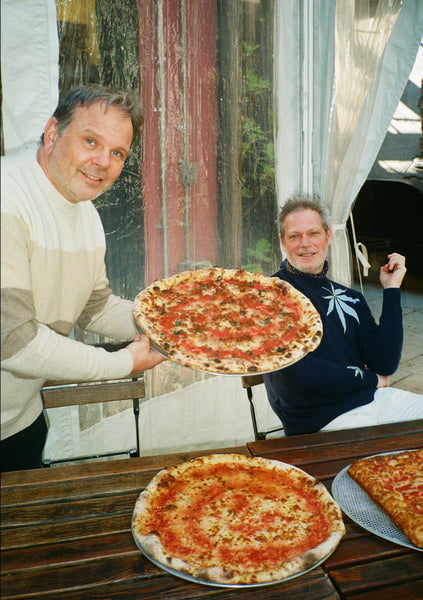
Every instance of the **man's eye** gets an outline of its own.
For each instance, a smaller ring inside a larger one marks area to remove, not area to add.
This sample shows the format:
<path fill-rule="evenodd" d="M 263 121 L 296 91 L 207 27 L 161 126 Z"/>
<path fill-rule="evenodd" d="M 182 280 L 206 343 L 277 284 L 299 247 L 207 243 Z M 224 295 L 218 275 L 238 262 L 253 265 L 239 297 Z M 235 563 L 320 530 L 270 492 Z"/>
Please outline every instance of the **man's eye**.
<path fill-rule="evenodd" d="M 95 141 L 91 138 L 87 138 L 86 141 L 88 145 L 95 145 Z"/>
<path fill-rule="evenodd" d="M 123 157 L 121 152 L 119 151 L 112 151 L 112 154 L 117 157 L 120 158 L 122 158 Z"/>

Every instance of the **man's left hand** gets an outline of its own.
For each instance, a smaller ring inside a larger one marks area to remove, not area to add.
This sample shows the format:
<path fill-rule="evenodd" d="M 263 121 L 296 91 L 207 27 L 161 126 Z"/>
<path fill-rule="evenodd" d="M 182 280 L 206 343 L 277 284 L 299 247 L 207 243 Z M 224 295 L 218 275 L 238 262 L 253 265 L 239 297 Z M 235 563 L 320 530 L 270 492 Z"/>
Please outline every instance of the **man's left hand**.
<path fill-rule="evenodd" d="M 388 254 L 388 262 L 380 269 L 380 280 L 381 284 L 384 289 L 391 288 L 398 288 L 400 287 L 407 270 L 405 266 L 405 257 L 397 253 Z"/>

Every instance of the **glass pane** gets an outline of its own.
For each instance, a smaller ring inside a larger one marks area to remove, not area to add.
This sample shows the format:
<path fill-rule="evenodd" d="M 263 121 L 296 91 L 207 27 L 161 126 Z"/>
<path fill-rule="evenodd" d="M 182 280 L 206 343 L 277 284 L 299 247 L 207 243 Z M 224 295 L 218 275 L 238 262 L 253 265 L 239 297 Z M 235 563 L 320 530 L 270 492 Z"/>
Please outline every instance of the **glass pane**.
<path fill-rule="evenodd" d="M 56 0 L 60 48 L 59 69 L 59 83 L 60 97 L 66 94 L 72 87 L 81 83 L 100 83 L 111 87 L 134 90 L 138 93 L 140 88 L 138 37 L 139 36 L 137 3 L 130 0 L 103 0 L 99 2 L 92 0 Z M 107 244 L 106 264 L 111 286 L 115 293 L 129 299 L 133 298 L 144 285 L 144 240 L 142 192 L 141 187 L 141 162 L 140 139 L 133 148 L 120 177 L 111 190 L 99 198 L 95 203 L 101 217 L 106 234 Z"/>
<path fill-rule="evenodd" d="M 60 39 L 60 95 L 79 82 L 91 82 L 140 91 L 145 122 L 141 142 L 133 150 L 119 179 L 110 191 L 96 202 L 107 236 L 106 264 L 111 286 L 115 293 L 130 299 L 153 280 L 188 269 L 219 265 L 226 268 L 243 267 L 249 270 L 271 274 L 276 270 L 280 256 L 277 238 L 273 148 L 273 40 L 274 0 L 268 0 L 156 0 L 89 0 L 57 0 L 58 27 Z M 154 396 L 184 387 L 207 376 L 168 362 L 147 375 L 148 394 Z"/>
<path fill-rule="evenodd" d="M 273 27 L 274 1 L 263 2 L 236 0 L 230 1 L 220 0 L 218 6 L 217 52 L 219 112 L 219 230 L 222 243 L 219 249 L 220 263 L 225 267 L 241 266 L 248 270 L 272 274 L 279 260 L 279 248 L 277 243 L 274 162 L 273 127 Z"/>

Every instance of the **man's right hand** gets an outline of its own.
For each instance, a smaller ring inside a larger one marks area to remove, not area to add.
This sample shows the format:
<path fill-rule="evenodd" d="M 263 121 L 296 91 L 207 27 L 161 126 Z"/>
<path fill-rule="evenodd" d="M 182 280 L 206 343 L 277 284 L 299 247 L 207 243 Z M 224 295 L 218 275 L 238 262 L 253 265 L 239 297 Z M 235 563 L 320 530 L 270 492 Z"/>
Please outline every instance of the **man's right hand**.
<path fill-rule="evenodd" d="M 132 355 L 134 364 L 131 373 L 148 370 L 153 368 L 162 362 L 167 359 L 151 349 L 150 340 L 147 335 L 144 334 L 140 336 L 137 335 L 134 342 L 130 343 L 126 348 Z"/>

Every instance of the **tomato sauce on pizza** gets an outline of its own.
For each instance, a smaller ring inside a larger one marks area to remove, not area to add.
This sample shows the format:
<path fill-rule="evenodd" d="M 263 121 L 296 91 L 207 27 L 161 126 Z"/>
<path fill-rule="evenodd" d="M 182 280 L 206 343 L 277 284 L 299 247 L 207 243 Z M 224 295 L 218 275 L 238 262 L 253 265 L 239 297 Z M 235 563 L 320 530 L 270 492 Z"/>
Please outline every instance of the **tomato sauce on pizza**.
<path fill-rule="evenodd" d="M 204 456 L 162 471 L 160 471 L 138 498 L 134 511 L 132 527 L 135 540 L 148 556 L 181 573 L 187 573 L 198 579 L 229 584 L 249 584 L 280 580 L 312 567 L 333 551 L 345 531 L 340 510 L 322 484 L 299 469 L 281 462 L 230 454 Z"/>
<path fill-rule="evenodd" d="M 379 455 L 359 460 L 352 464 L 348 469 L 348 473 L 364 490 L 372 499 L 392 520 L 414 545 L 423 549 L 423 450 L 411 450 L 395 454 Z"/>
<path fill-rule="evenodd" d="M 198 271 L 187 271 L 154 283 L 137 295 L 134 302 L 134 318 L 137 325 L 174 361 L 187 366 L 216 373 L 244 374 L 270 371 L 290 364 L 316 348 L 322 337 L 322 327 L 320 317 L 309 300 L 289 284 L 272 278 L 238 269 L 212 268 Z"/>

